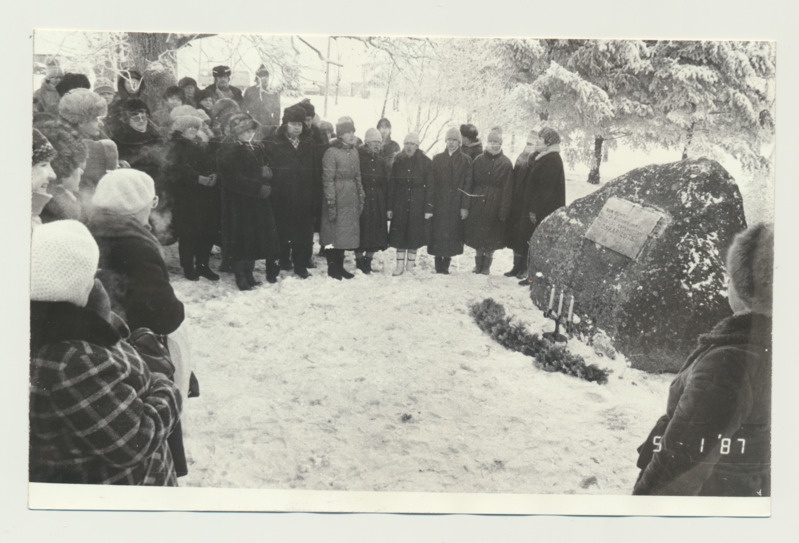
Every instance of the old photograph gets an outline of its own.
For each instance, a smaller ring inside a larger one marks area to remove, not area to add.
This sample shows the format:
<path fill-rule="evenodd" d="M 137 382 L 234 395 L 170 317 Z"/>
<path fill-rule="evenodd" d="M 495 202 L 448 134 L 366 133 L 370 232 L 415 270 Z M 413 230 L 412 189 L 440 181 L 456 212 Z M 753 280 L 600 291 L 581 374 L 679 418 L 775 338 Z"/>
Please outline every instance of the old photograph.
<path fill-rule="evenodd" d="M 771 40 L 608 39 L 158 32 L 37 29 L 33 35 L 30 333 L 29 504 L 32 509 L 133 509 L 441 513 L 769 516 L 771 510 L 772 322 L 774 255 L 777 45 Z M 146 504 L 129 486 L 151 487 Z"/>

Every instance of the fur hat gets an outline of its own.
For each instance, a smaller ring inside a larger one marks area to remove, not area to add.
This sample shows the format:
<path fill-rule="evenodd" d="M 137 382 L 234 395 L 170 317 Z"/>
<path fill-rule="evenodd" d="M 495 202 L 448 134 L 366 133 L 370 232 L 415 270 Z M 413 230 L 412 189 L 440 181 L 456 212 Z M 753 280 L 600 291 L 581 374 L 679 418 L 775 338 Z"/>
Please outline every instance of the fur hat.
<path fill-rule="evenodd" d="M 319 127 L 320 131 L 327 134 L 331 134 L 331 135 L 335 133 L 335 128 L 333 124 L 331 122 L 327 121 L 321 121 L 319 125 Z"/>
<path fill-rule="evenodd" d="M 304 109 L 306 113 L 306 117 L 315 117 L 315 107 L 311 104 L 310 99 L 306 98 L 297 104 Z"/>
<path fill-rule="evenodd" d="M 774 233 L 772 224 L 759 223 L 736 235 L 728 251 L 726 265 L 731 284 L 739 298 L 751 311 L 767 315 L 772 314 L 774 242 Z"/>
<path fill-rule="evenodd" d="M 555 130 L 548 127 L 546 127 L 541 129 L 538 135 L 542 138 L 546 146 L 557 144 L 561 142 L 560 134 Z"/>
<path fill-rule="evenodd" d="M 391 122 L 386 118 L 382 118 L 378 121 L 377 125 L 377 129 L 379 129 L 383 127 L 384 126 L 388 128 L 390 130 L 392 127 Z"/>
<path fill-rule="evenodd" d="M 182 133 L 187 129 L 194 128 L 199 130 L 202 126 L 204 122 L 197 116 L 189 115 L 177 116 L 179 117 L 174 118 L 171 126 L 173 131 L 178 131 Z"/>
<path fill-rule="evenodd" d="M 231 70 L 228 66 L 224 65 L 219 65 L 212 68 L 212 74 L 214 78 L 226 76 L 231 76 Z"/>
<path fill-rule="evenodd" d="M 418 133 L 414 132 L 410 132 L 410 133 L 406 135 L 403 141 L 403 143 L 414 143 L 417 145 L 421 144 L 420 143 L 420 139 Z"/>
<path fill-rule="evenodd" d="M 230 117 L 227 123 L 228 132 L 232 137 L 237 137 L 248 130 L 257 130 L 261 125 L 247 113 L 236 113 Z"/>
<path fill-rule="evenodd" d="M 498 127 L 493 127 L 490 131 L 487 138 L 487 142 L 493 140 L 502 143 L 503 139 L 503 134 L 502 129 Z"/>
<path fill-rule="evenodd" d="M 196 80 L 190 77 L 187 76 L 182 78 L 178 81 L 177 86 L 181 87 L 182 88 L 189 86 L 193 86 L 197 89 L 198 85 Z"/>
<path fill-rule="evenodd" d="M 107 102 L 102 97 L 88 89 L 75 89 L 62 97 L 59 103 L 59 115 L 69 123 L 75 125 L 102 117 L 106 116 L 107 112 Z"/>
<path fill-rule="evenodd" d="M 368 143 L 372 141 L 378 142 L 382 142 L 382 136 L 378 129 L 374 128 L 368 128 L 364 136 L 364 143 Z"/>
<path fill-rule="evenodd" d="M 32 166 L 42 162 L 50 162 L 56 157 L 57 152 L 47 138 L 38 130 L 35 127 L 32 132 L 33 139 L 32 144 Z"/>
<path fill-rule="evenodd" d="M 293 105 L 284 109 L 284 113 L 282 119 L 282 123 L 285 124 L 291 122 L 304 122 L 306 116 L 305 109 L 299 105 Z"/>
<path fill-rule="evenodd" d="M 169 115 L 172 120 L 174 120 L 178 117 L 185 116 L 191 116 L 196 117 L 202 120 L 204 119 L 199 110 L 190 105 L 185 104 L 176 107 L 171 110 Z M 204 117 L 207 118 L 207 113 Z"/>
<path fill-rule="evenodd" d="M 235 100 L 228 98 L 222 98 L 215 102 L 211 109 L 211 115 L 212 119 L 216 119 L 223 117 L 232 113 L 236 113 L 240 112 L 240 108 L 238 104 Z"/>
<path fill-rule="evenodd" d="M 462 142 L 462 137 L 460 132 L 458 128 L 452 127 L 446 133 L 445 140 L 454 139 L 458 141 L 458 142 Z"/>
<path fill-rule="evenodd" d="M 122 103 L 122 111 L 127 114 L 133 114 L 141 112 L 146 112 L 149 116 L 150 110 L 146 103 L 142 100 L 137 98 L 129 98 Z"/>
<path fill-rule="evenodd" d="M 107 79 L 103 78 L 99 78 L 95 81 L 94 88 L 94 92 L 99 94 L 104 92 L 111 93 L 116 93 L 116 92 L 111 81 Z"/>
<path fill-rule="evenodd" d="M 86 75 L 78 73 L 67 73 L 62 76 L 61 81 L 55 86 L 56 90 L 61 97 L 73 89 L 80 88 L 91 89 L 91 83 Z"/>
<path fill-rule="evenodd" d="M 154 181 L 149 175 L 142 171 L 130 168 L 121 168 L 106 173 L 99 181 L 91 201 L 94 207 L 111 211 L 123 215 L 132 215 L 152 205 L 155 195 Z"/>
<path fill-rule="evenodd" d="M 66 302 L 85 308 L 95 282 L 95 276 L 99 259 L 99 250 L 97 244 L 86 226 L 75 220 L 59 220 L 39 226 L 33 230 L 31 242 L 31 274 L 30 297 L 31 301 L 56 302 Z"/>
<path fill-rule="evenodd" d="M 55 77 L 63 77 L 64 71 L 60 65 L 59 61 L 54 58 L 47 61 L 46 67 L 45 78 L 48 79 Z"/>
<path fill-rule="evenodd" d="M 258 77 L 270 76 L 270 73 L 269 71 L 264 64 L 261 64 L 254 74 Z"/>
<path fill-rule="evenodd" d="M 462 124 L 460 127 L 460 132 L 462 136 L 470 139 L 471 140 L 476 140 L 478 136 L 478 129 L 472 124 Z"/>
<path fill-rule="evenodd" d="M 354 123 L 350 117 L 340 117 L 335 127 L 336 131 L 336 136 L 340 138 L 343 134 L 348 133 L 355 133 L 355 128 Z"/>
<path fill-rule="evenodd" d="M 58 121 L 47 121 L 35 126 L 44 135 L 57 152 L 57 156 L 51 161 L 51 165 L 58 179 L 62 180 L 70 176 L 80 165 L 86 161 L 88 154 L 88 149 L 79 133 Z"/>

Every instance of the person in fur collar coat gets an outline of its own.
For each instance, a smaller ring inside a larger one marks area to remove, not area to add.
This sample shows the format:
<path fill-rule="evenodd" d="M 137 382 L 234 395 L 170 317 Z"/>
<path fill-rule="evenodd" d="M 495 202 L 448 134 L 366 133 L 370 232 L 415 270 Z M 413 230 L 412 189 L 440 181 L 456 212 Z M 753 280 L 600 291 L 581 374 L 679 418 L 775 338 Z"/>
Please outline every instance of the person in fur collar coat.
<path fill-rule="evenodd" d="M 639 448 L 638 466 L 641 470 L 632 492 L 636 495 L 735 496 L 742 497 L 770 496 L 771 386 L 772 362 L 771 351 L 774 235 L 772 226 L 760 223 L 736 235 L 727 255 L 728 299 L 734 314 L 721 320 L 710 333 L 700 336 L 696 350 L 691 354 L 670 386 L 665 415 L 658 420 L 646 441 Z"/>

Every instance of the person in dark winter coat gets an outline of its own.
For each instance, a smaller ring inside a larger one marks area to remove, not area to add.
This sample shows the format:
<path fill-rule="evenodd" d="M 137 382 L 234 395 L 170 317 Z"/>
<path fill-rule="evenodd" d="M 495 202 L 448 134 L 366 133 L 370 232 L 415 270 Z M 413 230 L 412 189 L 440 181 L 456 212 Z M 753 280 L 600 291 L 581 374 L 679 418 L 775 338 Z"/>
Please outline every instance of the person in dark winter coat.
<path fill-rule="evenodd" d="M 320 245 L 325 248 L 325 255 L 328 261 L 328 275 L 338 280 L 350 279 L 355 276 L 343 267 L 345 250 L 357 250 L 360 245 L 360 217 L 364 206 L 365 196 L 361 180 L 359 155 L 355 143 L 355 127 L 352 122 L 341 119 L 336 125 L 337 139 L 324 154 L 322 166 L 323 199 L 320 238 Z"/>
<path fill-rule="evenodd" d="M 389 245 L 397 249 L 397 261 L 393 276 L 401 275 L 406 269 L 412 272 L 415 266 L 416 251 L 427 244 L 433 208 L 431 190 L 433 181 L 432 162 L 418 147 L 420 142 L 418 134 L 412 132 L 405 137 L 402 152 L 396 157 L 392 167 L 389 183 L 389 191 L 387 216 L 391 222 L 389 232 Z"/>
<path fill-rule="evenodd" d="M 201 277 L 216 282 L 220 277 L 209 268 L 209 260 L 216 233 L 217 222 L 215 218 L 219 201 L 216 186 L 215 162 L 209 152 L 207 143 L 200 140 L 198 135 L 203 123 L 197 116 L 185 115 L 175 117 L 171 122 L 173 130 L 168 157 L 168 178 L 172 186 L 172 193 L 174 198 L 173 213 L 173 220 L 178 238 L 180 263 L 184 271 L 184 277 L 195 282 Z"/>
<path fill-rule="evenodd" d="M 177 84 L 183 91 L 184 95 L 184 103 L 191 106 L 196 107 L 198 106 L 197 101 L 198 85 L 196 80 L 187 76 L 180 79 Z"/>
<path fill-rule="evenodd" d="M 272 172 L 263 146 L 254 140 L 259 124 L 246 113 L 238 113 L 231 117 L 228 124 L 228 138 L 220 144 L 217 156 L 217 172 L 222 191 L 222 240 L 224 255 L 231 261 L 238 289 L 245 291 L 262 284 L 253 277 L 254 261 L 262 258 L 266 260 L 266 278 L 269 283 L 276 283 L 279 270 L 277 259 L 279 252 L 279 241 L 272 206 L 270 201 Z"/>
<path fill-rule="evenodd" d="M 185 100 L 183 90 L 177 86 L 170 86 L 165 91 L 163 95 L 163 102 L 160 108 L 152 114 L 151 122 L 163 137 L 168 140 L 171 136 L 171 111 L 180 106 L 185 104 Z"/>
<path fill-rule="evenodd" d="M 381 118 L 377 124 L 377 128 L 380 132 L 382 139 L 382 144 L 380 154 L 386 163 L 390 172 L 394 159 L 401 150 L 399 144 L 391 138 L 391 133 L 392 125 L 388 118 Z"/>
<path fill-rule="evenodd" d="M 771 349 L 773 281 L 773 227 L 760 223 L 737 235 L 727 254 L 728 298 L 734 314 L 720 321 L 709 334 L 700 336 L 697 349 L 690 355 L 670 387 L 665 415 L 656 424 L 646 441 L 639 448 L 638 467 L 642 469 L 633 489 L 634 495 L 740 496 L 770 496 L 771 386 L 772 362 Z"/>
<path fill-rule="evenodd" d="M 85 209 L 92 196 L 99 179 L 109 171 L 115 170 L 119 164 L 118 146 L 111 140 L 101 138 L 102 123 L 99 119 L 106 115 L 107 105 L 104 99 L 97 94 L 87 89 L 75 89 L 63 97 L 59 104 L 59 110 L 60 120 L 64 125 L 80 134 L 88 150 L 86 165 L 80 181 L 80 196 Z"/>
<path fill-rule="evenodd" d="M 435 256 L 435 273 L 448 274 L 452 257 L 463 253 L 463 234 L 464 222 L 468 216 L 469 201 L 467 195 L 472 191 L 472 166 L 470 158 L 460 151 L 461 137 L 459 130 L 453 127 L 445 135 L 446 150 L 435 156 L 432 161 L 433 170 L 431 235 L 427 249 L 428 253 Z"/>
<path fill-rule="evenodd" d="M 213 94 L 217 100 L 227 98 L 234 100 L 240 107 L 243 102 L 242 90 L 230 84 L 231 69 L 227 66 L 223 65 L 219 65 L 212 68 L 212 74 L 214 78 L 214 82 L 202 91 L 205 93 Z"/>
<path fill-rule="evenodd" d="M 54 117 L 58 118 L 58 106 L 61 96 L 57 91 L 56 86 L 61 80 L 64 75 L 64 72 L 57 60 L 53 60 L 47 64 L 45 77 L 42 81 L 40 88 L 33 93 L 33 113 L 46 113 Z"/>
<path fill-rule="evenodd" d="M 462 144 L 461 151 L 468 156 L 473 161 L 481 154 L 483 153 L 483 147 L 478 135 L 478 129 L 472 124 L 464 124 L 460 126 L 460 131 L 462 138 Z"/>
<path fill-rule="evenodd" d="M 529 247 L 530 238 L 539 224 L 558 208 L 565 206 L 565 174 L 560 152 L 560 136 L 554 129 L 546 127 L 539 132 L 539 139 L 524 184 L 526 190 L 520 201 L 520 213 L 517 219 L 517 223 L 512 229 L 515 238 L 511 241 L 514 252 L 519 251 L 525 262 L 529 262 L 529 252 L 524 250 L 525 246 Z M 524 286 L 531 285 L 532 277 L 525 277 L 519 284 Z M 529 265 L 525 265 L 524 274 L 529 269 Z"/>
<path fill-rule="evenodd" d="M 272 190 L 271 197 L 280 244 L 280 268 L 286 270 L 293 268 L 295 275 L 303 279 L 309 277 L 307 266 L 313 250 L 313 207 L 315 160 L 313 145 L 309 140 L 301 138 L 305 113 L 303 108 L 295 105 L 286 109 L 282 119 L 282 124 L 278 130 L 273 141 L 267 142 L 266 149 L 273 175 L 271 182 Z"/>
<path fill-rule="evenodd" d="M 369 128 L 365 135 L 365 145 L 359 149 L 361 180 L 365 196 L 363 210 L 360 217 L 360 246 L 356 253 L 356 267 L 366 274 L 371 274 L 371 263 L 375 252 L 385 250 L 388 244 L 387 215 L 387 189 L 389 174 L 389 169 L 381 154 L 383 143 L 381 133 L 377 129 Z"/>
<path fill-rule="evenodd" d="M 273 137 L 281 123 L 280 114 L 281 109 L 280 102 L 280 93 L 269 91 L 269 83 L 270 75 L 268 69 L 262 64 L 256 72 L 256 84 L 245 89 L 243 96 L 242 110 L 250 114 L 262 126 L 258 137 L 262 140 Z"/>
<path fill-rule="evenodd" d="M 42 224 L 40 214 L 52 197 L 47 191 L 49 184 L 55 181 L 56 175 L 51 165 L 51 161 L 57 156 L 56 150 L 44 135 L 34 127 L 32 133 L 31 205 L 31 225 L 32 229 Z"/>
<path fill-rule="evenodd" d="M 513 196 L 511 210 L 507 221 L 506 240 L 506 246 L 512 249 L 514 253 L 513 268 L 504 274 L 507 277 L 515 277 L 519 279 L 526 277 L 527 254 L 529 238 L 522 242 L 527 224 L 531 224 L 529 220 L 529 210 L 525 204 L 531 203 L 524 198 L 529 195 L 530 186 L 526 183 L 531 180 L 527 175 L 534 159 L 537 154 L 535 149 L 539 144 L 538 132 L 532 131 L 527 136 L 526 145 L 514 163 L 513 176 Z M 523 230 L 520 235 L 519 230 Z"/>
<path fill-rule="evenodd" d="M 478 156 L 473 163 L 473 182 L 469 205 L 469 213 L 465 226 L 465 243 L 476 250 L 474 273 L 489 275 L 494 251 L 504 247 L 505 222 L 510 211 L 513 189 L 512 182 L 513 166 L 510 160 L 502 152 L 502 133 L 498 130 L 492 130 L 488 137 L 486 151 Z"/>
<path fill-rule="evenodd" d="M 99 255 L 98 247 L 86 227 L 77 221 L 65 220 L 42 225 L 33 232 L 31 249 L 30 426 L 29 481 L 43 483 L 110 484 L 177 486 L 176 470 L 167 440 L 179 422 L 182 401 L 177 387 L 163 374 L 150 370 L 134 348 L 124 341 L 130 332 L 124 322 L 111 311 L 109 298 L 101 283 L 95 279 Z"/>
<path fill-rule="evenodd" d="M 121 125 L 126 122 L 123 118 L 123 106 L 129 99 L 142 99 L 146 86 L 141 73 L 135 70 L 124 70 L 119 75 L 117 79 L 117 95 L 114 101 L 108 105 L 108 114 L 105 120 L 105 130 L 110 135 L 117 131 Z"/>
<path fill-rule="evenodd" d="M 64 124 L 57 121 L 49 121 L 35 125 L 53 146 L 58 154 L 51 162 L 52 168 L 56 175 L 56 181 L 50 184 L 48 190 L 53 197 L 45 206 L 40 215 L 42 222 L 46 223 L 58 220 L 70 219 L 86 222 L 86 218 L 79 197 L 79 185 L 88 154 L 87 147 L 79 133 L 73 130 Z"/>

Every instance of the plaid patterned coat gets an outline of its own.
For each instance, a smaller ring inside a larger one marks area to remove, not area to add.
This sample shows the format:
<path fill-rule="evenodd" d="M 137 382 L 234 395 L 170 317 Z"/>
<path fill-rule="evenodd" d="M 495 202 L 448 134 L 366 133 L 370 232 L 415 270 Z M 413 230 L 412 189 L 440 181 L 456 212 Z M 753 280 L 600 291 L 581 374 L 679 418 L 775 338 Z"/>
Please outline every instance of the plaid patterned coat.
<path fill-rule="evenodd" d="M 165 441 L 180 417 L 181 399 L 176 386 L 164 375 L 151 372 L 133 348 L 120 338 L 128 332 L 123 322 L 116 328 L 91 311 L 63 302 L 31 302 L 30 427 L 29 475 L 32 482 L 177 486 L 173 459 Z"/>

